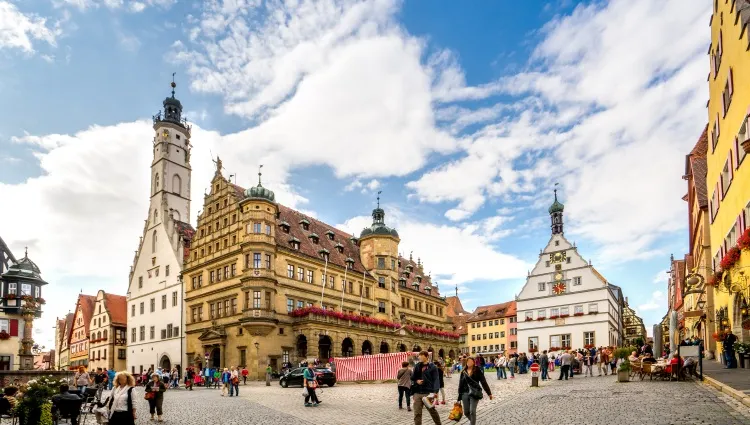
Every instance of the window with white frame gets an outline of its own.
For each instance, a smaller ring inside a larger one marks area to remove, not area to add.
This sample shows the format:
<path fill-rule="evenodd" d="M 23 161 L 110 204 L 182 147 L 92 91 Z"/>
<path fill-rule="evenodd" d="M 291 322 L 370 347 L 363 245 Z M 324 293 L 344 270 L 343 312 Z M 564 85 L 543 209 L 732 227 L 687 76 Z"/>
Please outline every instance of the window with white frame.
<path fill-rule="evenodd" d="M 9 323 L 10 323 L 9 319 L 0 319 L 0 332 L 4 332 L 8 333 L 10 332 Z"/>
<path fill-rule="evenodd" d="M 17 294 L 17 283 L 15 282 L 10 282 L 8 285 L 8 294 Z"/>
<path fill-rule="evenodd" d="M 550 349 L 558 349 L 562 347 L 561 336 L 559 335 L 551 335 L 550 338 Z"/>
<path fill-rule="evenodd" d="M 545 318 L 546 316 L 546 310 L 542 309 L 543 310 L 538 310 L 537 315 L 538 318 Z"/>
<path fill-rule="evenodd" d="M 573 286 L 574 284 L 576 286 L 581 285 L 582 281 L 580 276 L 578 276 L 573 278 Z"/>
<path fill-rule="evenodd" d="M 34 297 L 36 298 L 40 298 L 41 296 L 41 288 L 39 286 L 35 286 L 34 289 Z"/>
<path fill-rule="evenodd" d="M 546 287 L 546 283 L 544 282 L 539 282 L 538 285 L 538 291 L 542 292 L 545 291 Z"/>
<path fill-rule="evenodd" d="M 294 278 L 295 274 L 295 266 L 291 265 L 288 265 L 287 272 L 287 277 L 290 278 Z"/>
<path fill-rule="evenodd" d="M 726 194 L 731 183 L 733 178 L 733 172 L 732 168 L 731 159 L 728 158 L 723 167 L 721 175 L 722 194 Z"/>
<path fill-rule="evenodd" d="M 598 313 L 598 304 L 594 303 L 590 303 L 588 306 L 588 309 L 589 313 Z"/>
<path fill-rule="evenodd" d="M 528 346 L 529 350 L 537 350 L 538 348 L 538 337 L 529 337 L 528 340 Z"/>
<path fill-rule="evenodd" d="M 31 290 L 32 286 L 33 285 L 29 284 L 22 283 L 21 286 L 21 296 L 30 296 L 31 294 L 32 288 Z"/>
<path fill-rule="evenodd" d="M 593 332 L 584 332 L 584 344 L 587 345 L 591 345 L 591 346 L 595 345 L 595 333 Z"/>
<path fill-rule="evenodd" d="M 583 305 L 577 305 L 575 306 L 574 307 L 574 314 L 584 314 Z"/>
<path fill-rule="evenodd" d="M 525 312 L 525 319 L 528 320 L 532 320 L 533 318 L 533 312 L 529 311 Z"/>
<path fill-rule="evenodd" d="M 569 334 L 565 334 L 561 335 L 561 347 L 569 349 L 570 347 L 571 349 L 571 335 Z"/>
<path fill-rule="evenodd" d="M 550 311 L 550 316 L 553 317 L 559 317 L 559 308 L 551 308 Z"/>
<path fill-rule="evenodd" d="M 569 315 L 569 307 L 561 307 L 560 313 L 562 317 L 564 315 Z"/>

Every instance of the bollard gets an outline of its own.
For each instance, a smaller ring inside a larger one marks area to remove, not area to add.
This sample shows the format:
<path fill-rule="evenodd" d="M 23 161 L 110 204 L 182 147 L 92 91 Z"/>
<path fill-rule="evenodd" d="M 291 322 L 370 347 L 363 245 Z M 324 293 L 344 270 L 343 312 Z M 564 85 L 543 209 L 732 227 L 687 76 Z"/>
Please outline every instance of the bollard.
<path fill-rule="evenodd" d="M 266 386 L 270 386 L 271 384 L 271 375 L 270 373 L 266 373 Z"/>
<path fill-rule="evenodd" d="M 532 372 L 531 388 L 532 387 L 538 387 L 538 372 Z"/>

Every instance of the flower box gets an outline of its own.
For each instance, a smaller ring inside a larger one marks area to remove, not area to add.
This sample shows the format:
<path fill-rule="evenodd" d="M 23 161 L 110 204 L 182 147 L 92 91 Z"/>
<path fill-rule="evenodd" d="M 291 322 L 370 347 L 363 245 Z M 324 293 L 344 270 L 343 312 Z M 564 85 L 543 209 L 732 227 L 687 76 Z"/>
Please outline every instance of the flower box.
<path fill-rule="evenodd" d="M 15 300 L 17 298 L 16 294 L 8 294 L 6 297 L 7 300 Z"/>
<path fill-rule="evenodd" d="M 552 315 L 548 317 L 551 319 L 556 319 L 560 316 L 556 315 Z"/>
<path fill-rule="evenodd" d="M 750 249 L 750 228 L 749 228 L 745 230 L 745 232 L 738 238 L 737 243 L 737 247 L 741 249 L 742 250 L 746 250 Z"/>
<path fill-rule="evenodd" d="M 540 321 L 546 320 L 545 319 L 545 317 L 539 317 L 535 320 Z"/>
<path fill-rule="evenodd" d="M 528 321 L 532 321 L 535 319 L 531 318 L 528 317 L 524 320 L 528 322 Z"/>
<path fill-rule="evenodd" d="M 574 313 L 574 316 L 582 316 L 585 314 L 582 312 L 577 312 L 579 313 Z"/>
<path fill-rule="evenodd" d="M 736 246 L 731 248 L 730 248 L 720 262 L 720 265 L 723 270 L 727 270 L 731 268 L 740 258 L 741 254 L 741 250 Z"/>
<path fill-rule="evenodd" d="M 562 314 L 561 313 L 560 318 L 565 318 L 571 316 L 568 314 Z"/>
<path fill-rule="evenodd" d="M 560 347 L 552 347 L 551 346 L 550 351 L 558 351 L 562 348 Z"/>
<path fill-rule="evenodd" d="M 565 346 L 561 348 L 564 350 L 569 350 L 572 348 L 569 346 Z"/>
<path fill-rule="evenodd" d="M 538 349 L 536 348 L 530 348 L 527 350 L 531 353 L 539 352 L 538 351 Z"/>
<path fill-rule="evenodd" d="M 11 338 L 11 336 L 8 332 L 4 331 L 0 331 L 0 340 L 7 340 Z"/>
<path fill-rule="evenodd" d="M 587 314 L 592 315 L 598 314 L 598 311 L 591 311 Z"/>
<path fill-rule="evenodd" d="M 591 349 L 595 347 L 593 344 L 587 344 L 583 346 L 585 347 L 583 348 L 587 349 Z"/>

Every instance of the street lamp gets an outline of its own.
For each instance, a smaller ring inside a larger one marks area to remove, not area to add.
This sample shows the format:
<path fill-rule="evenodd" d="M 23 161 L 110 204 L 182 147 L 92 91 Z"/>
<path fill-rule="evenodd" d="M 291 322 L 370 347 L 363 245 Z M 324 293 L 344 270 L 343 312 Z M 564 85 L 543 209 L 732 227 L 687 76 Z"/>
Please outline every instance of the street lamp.
<path fill-rule="evenodd" d="M 703 310 L 705 306 L 706 302 L 705 300 L 700 300 L 696 302 L 696 304 L 699 310 Z"/>

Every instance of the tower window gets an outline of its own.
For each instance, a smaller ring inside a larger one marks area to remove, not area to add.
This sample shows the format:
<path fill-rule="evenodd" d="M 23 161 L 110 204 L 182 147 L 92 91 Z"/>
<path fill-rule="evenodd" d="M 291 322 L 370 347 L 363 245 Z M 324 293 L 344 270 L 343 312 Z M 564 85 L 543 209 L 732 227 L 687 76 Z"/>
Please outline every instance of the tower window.
<path fill-rule="evenodd" d="M 180 140 L 180 135 L 178 134 L 174 135 L 176 136 L 176 139 Z"/>

